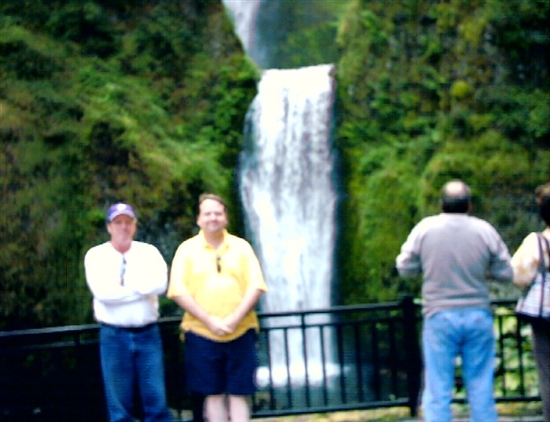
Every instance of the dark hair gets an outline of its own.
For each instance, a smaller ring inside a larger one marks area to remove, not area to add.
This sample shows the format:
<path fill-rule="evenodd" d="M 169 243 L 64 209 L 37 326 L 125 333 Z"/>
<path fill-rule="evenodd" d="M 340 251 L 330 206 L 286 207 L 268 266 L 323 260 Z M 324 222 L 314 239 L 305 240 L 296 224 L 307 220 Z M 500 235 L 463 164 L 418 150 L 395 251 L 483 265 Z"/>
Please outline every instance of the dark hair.
<path fill-rule="evenodd" d="M 441 202 L 441 207 L 444 213 L 466 213 L 469 211 L 470 203 L 470 199 L 466 198 L 443 198 Z"/>
<path fill-rule="evenodd" d="M 470 210 L 471 198 L 471 191 L 467 184 L 459 180 L 452 180 L 444 185 L 441 191 L 441 208 L 444 213 L 466 213 Z"/>
<path fill-rule="evenodd" d="M 535 194 L 537 203 L 539 206 L 539 213 L 541 217 L 548 227 L 550 224 L 550 183 L 549 183 L 536 187 Z"/>
<path fill-rule="evenodd" d="M 198 206 L 199 210 L 198 210 L 200 214 L 200 206 L 204 201 L 208 199 L 216 201 L 220 203 L 224 208 L 224 210 L 227 214 L 227 206 L 224 200 L 224 199 L 217 195 L 210 193 L 204 193 L 199 196 Z"/>

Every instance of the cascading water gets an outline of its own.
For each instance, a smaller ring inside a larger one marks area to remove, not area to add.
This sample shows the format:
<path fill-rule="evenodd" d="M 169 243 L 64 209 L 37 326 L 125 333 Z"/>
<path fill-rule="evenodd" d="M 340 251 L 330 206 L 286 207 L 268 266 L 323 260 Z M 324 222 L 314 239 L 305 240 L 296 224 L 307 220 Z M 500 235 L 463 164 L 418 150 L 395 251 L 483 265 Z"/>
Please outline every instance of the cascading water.
<path fill-rule="evenodd" d="M 252 242 L 260 260 L 269 289 L 262 302 L 264 312 L 277 312 L 330 308 L 333 271 L 333 252 L 335 240 L 335 217 L 337 197 L 333 184 L 334 166 L 331 148 L 331 125 L 335 83 L 333 65 L 320 65 L 297 69 L 264 71 L 258 87 L 258 94 L 249 109 L 245 130 L 245 149 L 242 153 L 239 172 L 240 192 L 247 221 L 248 237 Z M 268 348 L 269 355 L 258 372 L 258 383 L 263 384 L 314 384 L 322 382 L 338 371 L 331 361 L 331 329 L 308 329 L 305 334 L 299 328 L 286 331 L 271 331 Z M 264 0 L 222 0 L 234 20 L 236 31 L 246 51 L 254 61 L 263 49 L 255 43 L 256 18 Z M 320 315 L 307 322 L 322 325 L 329 322 L 327 317 Z M 299 325 L 299 320 L 287 318 L 284 326 Z"/>
<path fill-rule="evenodd" d="M 235 24 L 235 30 L 241 41 L 245 50 L 250 53 L 252 49 L 254 41 L 255 24 L 256 16 L 260 7 L 262 0 L 223 0 L 224 5 L 230 12 Z"/>
<path fill-rule="evenodd" d="M 246 126 L 246 149 L 242 152 L 240 172 L 240 189 L 250 236 L 262 265 L 269 289 L 263 303 L 263 312 L 274 312 L 317 309 L 330 307 L 333 270 L 333 252 L 335 240 L 335 217 L 337 197 L 333 184 L 334 163 L 331 147 L 331 123 L 334 94 L 334 65 L 320 65 L 297 69 L 264 71 L 259 85 L 258 93 L 248 112 Z M 304 340 L 299 330 L 291 331 L 287 344 L 290 352 L 291 383 L 304 382 L 306 365 L 308 370 L 307 382 L 313 382 L 334 370 L 326 363 L 332 354 L 327 345 L 323 351 L 321 343 L 330 344 L 330 338 L 319 339 L 319 331 L 309 332 Z M 281 333 L 270 338 L 270 366 L 272 382 L 286 382 L 285 339 Z M 259 378 L 267 377 L 266 368 L 260 368 Z M 319 317 L 316 323 L 328 322 Z M 304 341 L 308 347 L 304 355 Z"/>

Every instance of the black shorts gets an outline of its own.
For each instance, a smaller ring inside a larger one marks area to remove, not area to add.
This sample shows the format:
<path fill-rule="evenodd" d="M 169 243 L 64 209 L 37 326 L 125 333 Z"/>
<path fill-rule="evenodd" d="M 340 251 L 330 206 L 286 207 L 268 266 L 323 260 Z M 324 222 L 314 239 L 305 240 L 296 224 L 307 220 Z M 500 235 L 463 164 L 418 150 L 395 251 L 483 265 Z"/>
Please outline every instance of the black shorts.
<path fill-rule="evenodd" d="M 242 396 L 252 395 L 256 389 L 254 377 L 258 363 L 256 343 L 256 331 L 252 329 L 237 339 L 227 342 L 217 342 L 189 332 L 185 332 L 185 365 L 187 390 L 205 395 L 215 395 L 224 394 Z"/>

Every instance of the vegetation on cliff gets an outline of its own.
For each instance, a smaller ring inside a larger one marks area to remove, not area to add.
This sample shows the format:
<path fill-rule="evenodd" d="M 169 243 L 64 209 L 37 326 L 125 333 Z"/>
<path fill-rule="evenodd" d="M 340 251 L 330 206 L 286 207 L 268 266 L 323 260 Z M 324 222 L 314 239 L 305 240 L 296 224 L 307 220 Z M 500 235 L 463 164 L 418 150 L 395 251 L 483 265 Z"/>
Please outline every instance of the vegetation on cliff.
<path fill-rule="evenodd" d="M 357 0 L 352 2 L 339 30 L 338 95 L 339 115 L 337 141 L 345 172 L 345 193 L 340 246 L 340 278 L 346 303 L 393 299 L 402 294 L 419 291 L 419 282 L 398 279 L 391 271 L 400 247 L 413 225 L 424 216 L 437 213 L 439 188 L 449 179 L 461 178 L 471 185 L 474 195 L 474 214 L 490 221 L 500 231 L 512 253 L 528 232 L 542 229 L 533 204 L 533 188 L 550 178 L 550 2 L 536 0 L 484 1 L 391 1 Z"/>
<path fill-rule="evenodd" d="M 140 213 L 139 238 L 157 245 L 169 263 L 177 244 L 194 230 L 196 197 L 203 191 L 216 191 L 229 198 L 234 232 L 241 232 L 241 219 L 233 175 L 241 146 L 244 115 L 255 94 L 259 71 L 243 52 L 220 0 L 159 1 L 49 0 L 26 2 L 12 0 L 0 3 L 0 187 L 2 191 L 2 214 L 0 218 L 0 329 L 91 322 L 90 295 L 84 282 L 82 256 L 89 247 L 105 240 L 104 211 L 110 203 L 121 200 L 133 203 Z M 420 218 L 437 212 L 439 187 L 450 178 L 462 178 L 474 188 L 475 214 L 490 221 L 501 233 L 512 252 L 527 233 L 541 228 L 532 199 L 533 187 L 550 179 L 550 5 L 547 0 L 417 1 L 356 0 L 301 2 L 283 0 L 266 2 L 259 14 L 258 38 L 267 55 L 262 67 L 294 67 L 335 62 L 338 68 L 336 140 L 343 176 L 337 266 L 337 277 L 344 303 L 392 300 L 405 293 L 419 293 L 419 280 L 403 280 L 391 274 L 394 260 L 408 232 Z M 496 290 L 495 294 L 518 294 L 514 291 Z"/>
<path fill-rule="evenodd" d="M 157 245 L 169 263 L 178 243 L 190 235 L 194 227 L 196 199 L 202 191 L 214 191 L 226 196 L 236 205 L 232 175 L 240 148 L 244 115 L 256 91 L 257 70 L 244 54 L 223 7 L 218 0 L 198 0 L 179 2 L 118 0 L 114 1 L 71 0 L 62 2 L 44 0 L 30 2 L 4 1 L 0 6 L 0 184 L 2 191 L 2 211 L 0 221 L 0 329 L 91 322 L 91 296 L 84 281 L 82 261 L 87 248 L 107 239 L 104 222 L 104 213 L 109 203 L 126 200 L 136 206 L 140 217 L 139 238 Z"/>

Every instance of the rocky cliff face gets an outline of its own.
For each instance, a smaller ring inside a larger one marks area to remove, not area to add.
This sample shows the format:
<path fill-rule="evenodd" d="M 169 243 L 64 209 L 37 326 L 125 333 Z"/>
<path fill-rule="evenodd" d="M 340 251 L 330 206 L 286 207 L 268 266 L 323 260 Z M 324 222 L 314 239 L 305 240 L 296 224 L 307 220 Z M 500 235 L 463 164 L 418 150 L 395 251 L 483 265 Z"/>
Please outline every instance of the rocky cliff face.
<path fill-rule="evenodd" d="M 247 108 L 256 92 L 256 68 L 245 56 L 221 2 L 212 0 L 172 2 L 118 0 L 114 1 L 21 2 L 5 0 L 0 7 L 0 183 L 2 194 L 2 216 L 0 220 L 0 329 L 84 322 L 90 318 L 90 297 L 83 277 L 82 258 L 87 248 L 105 240 L 104 212 L 109 203 L 121 200 L 134 204 L 140 215 L 139 238 L 156 244 L 169 262 L 177 244 L 193 231 L 197 195 L 205 190 L 218 192 L 233 201 L 233 169 L 240 149 L 242 126 Z"/>
<path fill-rule="evenodd" d="M 450 2 L 424 1 L 410 2 L 354 1 L 339 29 L 338 102 L 340 107 L 337 142 L 346 171 L 346 201 L 342 209 L 343 233 L 339 247 L 342 285 L 348 302 L 396 299 L 400 294 L 418 292 L 419 283 L 409 283 L 391 276 L 394 259 L 413 224 L 426 215 L 438 212 L 438 191 L 450 178 L 462 178 L 473 187 L 474 195 L 474 214 L 487 219 L 500 230 L 512 253 L 527 232 L 541 229 L 540 222 L 532 206 L 534 187 L 550 178 L 550 130 L 547 123 L 550 112 L 549 91 L 550 5 L 535 1 L 514 0 L 507 2 Z M 493 293 L 517 296 L 518 292 L 511 289 Z"/>
<path fill-rule="evenodd" d="M 235 164 L 241 148 L 244 116 L 256 92 L 257 70 L 244 53 L 220 0 L 191 0 L 171 2 L 125 0 L 9 1 L 0 2 L 0 184 L 2 203 L 0 229 L 0 329 L 90 322 L 90 297 L 83 278 L 82 257 L 87 248 L 105 240 L 104 211 L 113 200 L 131 201 L 140 213 L 139 238 L 156 244 L 169 262 L 177 244 L 193 232 L 197 195 L 212 190 L 230 198 L 233 229 L 239 232 L 241 218 L 233 180 Z M 503 2 L 456 2 L 318 1 L 319 9 L 304 13 L 301 1 L 270 1 L 267 9 L 285 18 L 283 42 L 270 55 L 274 63 L 297 67 L 331 61 L 337 65 L 337 147 L 345 178 L 339 185 L 344 201 L 339 214 L 342 224 L 338 253 L 338 277 L 346 303 L 390 300 L 419 288 L 391 276 L 392 263 L 406 234 L 420 217 L 437 211 L 437 190 L 449 177 L 462 177 L 474 188 L 475 213 L 497 226 L 512 252 L 526 232 L 541 228 L 532 204 L 532 188 L 550 178 L 549 77 L 549 2 L 518 0 Z M 268 21 L 273 13 L 258 14 L 262 30 L 256 36 L 275 38 Z M 348 13 L 339 22 L 336 44 L 331 39 L 344 3 L 349 3 Z M 327 25 L 308 22 L 313 17 L 331 16 Z"/>

